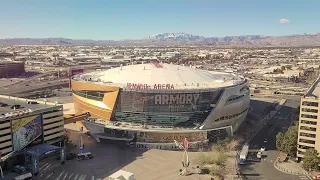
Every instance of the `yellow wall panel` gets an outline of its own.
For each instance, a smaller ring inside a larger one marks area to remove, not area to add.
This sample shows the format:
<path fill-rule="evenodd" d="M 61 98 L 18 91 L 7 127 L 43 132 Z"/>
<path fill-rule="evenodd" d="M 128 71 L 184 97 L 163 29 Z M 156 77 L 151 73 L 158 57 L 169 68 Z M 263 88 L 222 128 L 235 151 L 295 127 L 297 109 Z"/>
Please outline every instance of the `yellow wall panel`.
<path fill-rule="evenodd" d="M 82 91 L 82 90 L 95 91 L 118 91 L 119 89 L 119 87 L 113 86 L 104 85 L 100 84 L 95 84 L 87 82 L 77 81 L 72 79 L 71 82 L 71 86 L 73 90 Z"/>
<path fill-rule="evenodd" d="M 112 109 L 114 109 L 114 105 L 115 106 L 119 91 L 116 91 L 107 93 L 104 94 L 103 103 L 105 104 Z"/>
<path fill-rule="evenodd" d="M 88 103 L 82 100 L 78 96 L 73 94 L 73 99 L 76 115 L 80 115 L 86 112 L 90 112 L 91 116 L 104 119 L 106 120 L 110 120 L 112 114 L 112 110 L 110 110 L 98 107 Z"/>

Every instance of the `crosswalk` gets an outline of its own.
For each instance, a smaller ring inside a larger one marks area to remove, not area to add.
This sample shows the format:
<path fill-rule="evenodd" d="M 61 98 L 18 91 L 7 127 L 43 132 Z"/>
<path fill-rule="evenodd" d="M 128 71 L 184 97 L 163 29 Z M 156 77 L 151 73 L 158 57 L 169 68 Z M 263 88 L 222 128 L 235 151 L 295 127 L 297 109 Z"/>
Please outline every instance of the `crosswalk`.
<path fill-rule="evenodd" d="M 313 180 L 311 178 L 305 175 L 300 175 L 299 178 L 301 180 Z"/>
<path fill-rule="evenodd" d="M 59 165 L 59 163 L 54 163 L 46 162 L 48 163 L 43 163 L 40 167 L 40 172 L 36 177 L 35 179 L 44 180 L 101 180 L 103 179 L 90 175 L 82 174 L 73 172 L 69 172 L 62 169 L 61 171 L 55 169 L 56 165 L 60 166 Z"/>

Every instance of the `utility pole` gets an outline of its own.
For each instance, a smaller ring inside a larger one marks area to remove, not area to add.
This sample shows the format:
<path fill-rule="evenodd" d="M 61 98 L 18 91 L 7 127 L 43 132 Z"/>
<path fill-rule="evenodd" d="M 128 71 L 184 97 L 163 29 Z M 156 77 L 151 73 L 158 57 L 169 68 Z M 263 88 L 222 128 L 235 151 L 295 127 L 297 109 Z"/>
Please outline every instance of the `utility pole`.
<path fill-rule="evenodd" d="M 80 153 L 83 153 L 84 148 L 83 143 L 83 136 L 82 138 L 83 134 L 83 129 L 84 128 L 80 127 L 79 136 L 80 134 L 79 145 L 80 149 Z"/>

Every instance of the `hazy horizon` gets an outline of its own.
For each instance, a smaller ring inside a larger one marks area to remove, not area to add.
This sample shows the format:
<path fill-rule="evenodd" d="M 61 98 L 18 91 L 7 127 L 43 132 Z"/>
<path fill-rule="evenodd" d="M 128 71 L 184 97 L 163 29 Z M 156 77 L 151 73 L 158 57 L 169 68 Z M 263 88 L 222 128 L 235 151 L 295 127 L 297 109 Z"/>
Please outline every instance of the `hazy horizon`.
<path fill-rule="evenodd" d="M 258 2 L 254 0 L 246 0 L 242 1 L 234 0 L 227 0 L 222 2 L 217 0 L 202 0 L 196 1 L 188 0 L 164 1 L 146 0 L 129 1 L 129 0 L 107 2 L 100 0 L 87 1 L 83 0 L 74 0 L 64 1 L 60 0 L 52 1 L 30 1 L 16 0 L 2 2 L 0 8 L 1 22 L 0 35 L 0 39 L 11 38 L 62 38 L 75 39 L 108 40 L 141 39 L 159 33 L 171 33 L 182 32 L 207 37 L 239 36 L 248 35 L 280 36 L 298 34 L 315 34 L 320 32 L 320 23 L 316 23 L 316 19 L 320 18 L 318 11 L 320 1 L 313 0 L 309 0 L 308 3 L 297 0 L 283 0 L 279 2 L 275 0 Z"/>

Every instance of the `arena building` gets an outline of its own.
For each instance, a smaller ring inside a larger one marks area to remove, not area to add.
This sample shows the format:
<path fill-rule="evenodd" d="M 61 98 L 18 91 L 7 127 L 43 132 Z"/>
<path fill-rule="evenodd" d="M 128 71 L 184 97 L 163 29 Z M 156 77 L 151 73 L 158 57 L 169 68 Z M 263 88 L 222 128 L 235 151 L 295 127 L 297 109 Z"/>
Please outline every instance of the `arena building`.
<path fill-rule="evenodd" d="M 16 77 L 24 73 L 25 73 L 25 69 L 24 62 L 5 61 L 4 61 L 2 62 L 0 62 L 0 78 L 5 78 Z"/>
<path fill-rule="evenodd" d="M 192 67 L 169 64 L 155 63 L 122 66 L 104 71 L 95 72 L 84 74 L 74 76 L 71 80 L 71 84 L 73 92 L 73 98 L 76 114 L 82 114 L 89 111 L 93 118 L 83 121 L 83 123 L 94 137 L 98 140 L 101 138 L 109 139 L 130 141 L 140 148 L 153 148 L 170 149 L 175 148 L 174 140 L 181 141 L 186 137 L 196 147 L 202 145 L 210 140 L 215 140 L 222 134 L 231 136 L 244 120 L 248 111 L 250 100 L 250 93 L 247 80 L 242 77 L 227 73 L 202 70 Z"/>

